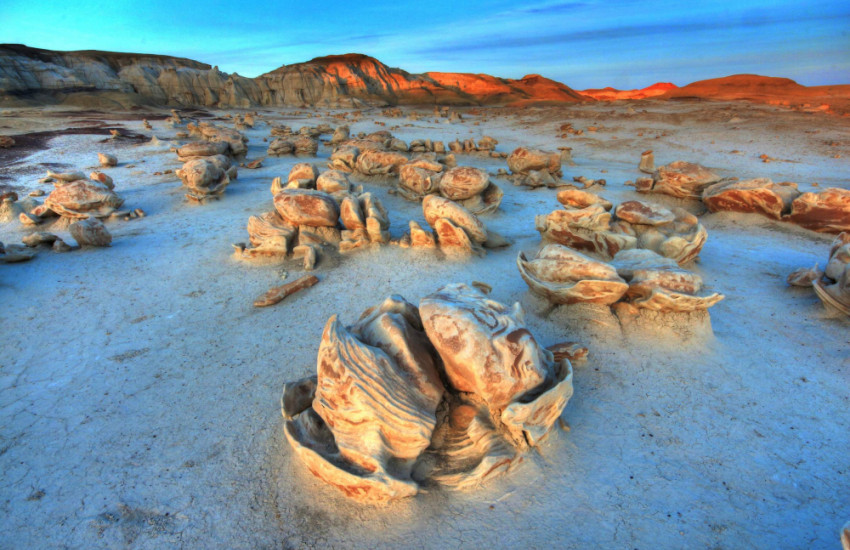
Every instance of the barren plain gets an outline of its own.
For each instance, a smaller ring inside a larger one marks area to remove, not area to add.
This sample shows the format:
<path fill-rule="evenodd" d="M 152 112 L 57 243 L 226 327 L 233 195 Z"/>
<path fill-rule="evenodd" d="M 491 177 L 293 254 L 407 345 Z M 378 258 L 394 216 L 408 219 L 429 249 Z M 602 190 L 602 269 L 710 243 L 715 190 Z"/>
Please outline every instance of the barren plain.
<path fill-rule="evenodd" d="M 59 254 L 44 249 L 30 262 L 0 266 L 0 548 L 836 548 L 841 526 L 850 519 L 850 418 L 850 320 L 828 314 L 812 290 L 789 287 L 784 280 L 792 270 L 825 262 L 833 237 L 750 214 L 706 213 L 702 204 L 657 195 L 639 196 L 625 181 L 637 179 L 640 152 L 652 148 L 658 165 L 677 160 L 697 162 L 725 176 L 797 182 L 802 192 L 829 187 L 850 188 L 850 123 L 836 114 L 738 102 L 646 100 L 561 106 L 460 109 L 461 123 L 434 117 L 429 109 L 404 107 L 401 117 L 387 117 L 378 108 L 340 119 L 342 111 L 261 109 L 248 136 L 248 160 L 265 157 L 270 125 L 350 124 L 352 133 L 386 129 L 402 140 L 498 138 L 498 149 L 571 147 L 574 166 L 564 165 L 564 180 L 579 176 L 608 181 L 592 190 L 614 202 L 636 199 L 683 207 L 698 215 L 710 236 L 693 270 L 726 298 L 710 310 L 713 338 L 672 323 L 626 339 L 617 324 L 570 306 L 554 307 L 529 292 L 514 263 L 520 250 L 533 253 L 541 242 L 533 218 L 558 208 L 554 189 L 530 189 L 492 175 L 505 194 L 500 210 L 481 219 L 514 244 L 463 261 L 443 259 L 438 253 L 387 246 L 322 259 L 315 269 L 320 283 L 270 308 L 255 309 L 251 302 L 266 290 L 301 275 L 301 261 L 257 267 L 234 259 L 231 243 L 245 242 L 247 218 L 271 208 L 270 182 L 299 162 L 326 163 L 331 148 L 320 146 L 318 158 L 270 157 L 256 170 L 241 169 L 220 200 L 193 206 L 173 172 L 182 165 L 169 149 L 180 129 L 165 125 L 166 110 L 103 111 L 17 108 L 0 115 L 0 133 L 16 136 L 17 147 L 0 150 L 0 183 L 25 194 L 52 186 L 37 182 L 49 170 L 91 170 L 100 151 L 117 155 L 118 167 L 106 169 L 129 208 L 143 208 L 146 217 L 107 223 L 113 246 Z M 493 300 L 523 305 L 531 331 L 543 345 L 575 340 L 590 348 L 589 360 L 574 367 L 575 393 L 562 415 L 565 425 L 509 474 L 465 492 L 435 491 L 380 508 L 358 504 L 311 476 L 294 456 L 283 435 L 279 401 L 282 384 L 314 373 L 321 330 L 331 314 L 350 324 L 365 310 L 394 292 L 414 303 L 444 284 L 479 280 L 492 285 Z M 422 206 L 391 193 L 385 183 L 361 181 L 389 210 L 391 236 L 401 237 L 409 219 L 422 220 Z M 458 154 L 458 162 L 496 173 L 505 160 Z M 27 232 L 17 221 L 0 225 L 0 242 L 18 244 Z M 226 110 L 189 113 L 227 127 Z M 109 139 L 109 127 L 140 138 Z M 566 122 L 585 133 L 561 138 Z"/>

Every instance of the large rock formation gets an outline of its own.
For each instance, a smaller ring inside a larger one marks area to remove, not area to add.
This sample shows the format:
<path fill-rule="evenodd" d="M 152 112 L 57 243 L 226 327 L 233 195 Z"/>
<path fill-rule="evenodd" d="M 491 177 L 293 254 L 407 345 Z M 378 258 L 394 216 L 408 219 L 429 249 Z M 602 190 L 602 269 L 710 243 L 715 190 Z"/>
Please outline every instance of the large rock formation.
<path fill-rule="evenodd" d="M 376 59 L 360 54 L 334 55 L 282 67 L 253 79 L 222 72 L 215 67 L 187 59 L 165 56 L 95 51 L 58 52 L 11 44 L 0 45 L 0 103 L 13 104 L 62 103 L 92 106 L 128 106 L 137 104 L 184 105 L 245 108 L 255 106 L 316 105 L 349 107 L 363 104 L 445 104 L 472 105 L 532 101 L 578 102 L 589 100 L 564 85 L 537 75 L 530 75 L 519 80 L 503 79 L 486 75 L 447 73 L 411 74 L 399 69 L 388 67 Z"/>

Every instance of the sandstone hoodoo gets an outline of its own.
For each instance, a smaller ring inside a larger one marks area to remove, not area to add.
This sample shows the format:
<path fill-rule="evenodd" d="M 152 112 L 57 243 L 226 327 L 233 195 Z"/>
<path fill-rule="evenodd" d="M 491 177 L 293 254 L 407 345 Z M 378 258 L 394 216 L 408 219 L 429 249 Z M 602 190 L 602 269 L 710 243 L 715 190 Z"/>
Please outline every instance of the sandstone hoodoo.
<path fill-rule="evenodd" d="M 421 300 L 419 308 L 396 295 L 365 311 L 355 324 L 345 328 L 335 315 L 326 324 L 319 349 L 316 375 L 285 386 L 281 402 L 287 440 L 311 472 L 350 497 L 364 502 L 381 503 L 416 495 L 424 484 L 463 490 L 510 469 L 529 449 L 541 445 L 572 395 L 572 370 L 568 359 L 556 360 L 551 352 L 540 346 L 523 322 L 519 304 L 510 308 L 489 299 L 478 289 L 458 284 L 446 286 Z"/>
<path fill-rule="evenodd" d="M 180 178 L 184 186 L 188 189 L 186 196 L 190 200 L 202 203 L 208 199 L 221 197 L 230 182 L 227 170 L 230 166 L 230 162 L 224 155 L 216 157 L 206 157 L 188 161 L 184 164 L 182 168 L 175 171 L 176 175 Z"/>

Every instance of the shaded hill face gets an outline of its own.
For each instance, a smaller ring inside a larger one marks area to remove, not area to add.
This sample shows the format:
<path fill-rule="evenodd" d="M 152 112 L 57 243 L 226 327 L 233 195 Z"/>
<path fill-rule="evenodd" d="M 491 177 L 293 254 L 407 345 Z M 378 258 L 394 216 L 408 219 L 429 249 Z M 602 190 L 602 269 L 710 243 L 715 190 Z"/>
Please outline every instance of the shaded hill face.
<path fill-rule="evenodd" d="M 60 52 L 31 48 L 20 45 L 0 45 L 0 102 L 8 105 L 21 104 L 58 103 L 105 107 L 127 107 L 139 104 L 182 106 L 234 107 L 315 105 L 333 107 L 356 107 L 365 104 L 444 104 L 467 105 L 497 104 L 521 101 L 550 101 L 573 102 L 589 100 L 564 85 L 537 75 L 531 75 L 519 80 L 503 79 L 486 75 L 442 73 L 411 74 L 399 69 L 388 67 L 376 59 L 360 54 L 348 54 L 317 58 L 307 62 L 282 67 L 253 79 L 222 72 L 216 67 L 190 60 L 166 56 L 90 51 Z"/>
<path fill-rule="evenodd" d="M 582 90 L 578 93 L 596 100 L 607 101 L 627 100 L 642 99 L 659 96 L 671 90 L 677 89 L 677 86 L 671 83 L 665 83 L 659 82 L 645 88 L 628 90 L 620 90 L 610 87 L 599 89 L 590 89 Z"/>

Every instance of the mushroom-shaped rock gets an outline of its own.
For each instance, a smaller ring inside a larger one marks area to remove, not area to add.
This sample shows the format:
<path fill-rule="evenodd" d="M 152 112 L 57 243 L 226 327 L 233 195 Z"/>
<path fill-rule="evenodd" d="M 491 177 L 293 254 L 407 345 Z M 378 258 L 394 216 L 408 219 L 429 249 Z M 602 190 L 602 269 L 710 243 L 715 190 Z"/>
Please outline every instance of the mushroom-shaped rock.
<path fill-rule="evenodd" d="M 637 249 L 619 252 L 612 262 L 620 276 L 630 284 L 625 298 L 637 307 L 666 312 L 688 312 L 707 309 L 723 299 L 723 295 L 717 293 L 701 294 L 702 280 L 700 276 L 678 266 L 675 261 L 661 256 L 652 251 L 643 249 Z"/>
<path fill-rule="evenodd" d="M 77 180 L 56 188 L 46 197 L 44 205 L 55 213 L 68 218 L 77 219 L 92 217 L 107 217 L 123 204 L 124 200 L 103 184 L 91 181 Z"/>
<path fill-rule="evenodd" d="M 532 170 L 547 172 L 551 174 L 560 174 L 561 170 L 561 164 L 560 155 L 557 153 L 528 149 L 523 147 L 519 147 L 512 152 L 507 158 L 507 165 L 514 174 L 527 174 Z"/>
<path fill-rule="evenodd" d="M 423 213 L 426 221 L 431 227 L 437 229 L 436 224 L 438 220 L 443 219 L 451 221 L 454 225 L 463 229 L 469 236 L 472 241 L 479 244 L 484 243 L 487 239 L 487 231 L 485 225 L 473 214 L 458 204 L 445 198 L 434 195 L 429 195 L 423 201 Z"/>
<path fill-rule="evenodd" d="M 320 191 L 305 189 L 284 189 L 274 197 L 274 206 L 283 219 L 296 226 L 303 225 L 321 227 L 336 227 L 340 212 L 339 208 L 331 195 Z"/>
<path fill-rule="evenodd" d="M 400 166 L 408 162 L 408 158 L 400 153 L 374 150 L 364 150 L 357 157 L 355 165 L 357 172 L 370 176 L 385 176 L 398 173 Z"/>
<path fill-rule="evenodd" d="M 331 170 L 321 173 L 316 180 L 316 188 L 320 191 L 326 192 L 328 193 L 347 192 L 351 190 L 351 185 L 349 180 L 344 172 L 336 170 Z"/>
<path fill-rule="evenodd" d="M 215 161 L 204 158 L 199 158 L 185 163 L 183 167 L 175 172 L 188 190 L 185 196 L 191 200 L 202 201 L 211 197 L 217 197 L 223 194 L 230 181 L 226 168 L 222 168 L 221 164 Z"/>
<path fill-rule="evenodd" d="M 611 202 L 593 193 L 576 189 L 565 189 L 557 193 L 556 197 L 557 201 L 566 207 L 574 209 L 580 209 L 596 205 L 602 206 L 606 211 L 610 211 L 614 207 Z"/>
<path fill-rule="evenodd" d="M 630 287 L 617 273 L 614 267 L 609 264 L 595 260 L 583 254 L 558 244 L 550 244 L 543 247 L 531 261 L 527 260 L 524 253 L 520 252 L 517 259 L 517 264 L 522 277 L 533 292 L 546 298 L 556 304 L 591 303 L 609 305 L 619 300 Z"/>
<path fill-rule="evenodd" d="M 850 190 L 838 188 L 828 188 L 818 193 L 807 192 L 794 199 L 791 206 L 791 213 L 782 219 L 809 229 L 820 232 L 837 233 L 844 231 L 850 231 Z"/>
<path fill-rule="evenodd" d="M 193 142 L 176 149 L 178 159 L 184 162 L 195 159 L 199 157 L 206 157 L 216 155 L 223 155 L 230 154 L 231 150 L 229 144 L 225 142 L 211 142 L 201 141 L 199 142 Z"/>
<path fill-rule="evenodd" d="M 452 200 L 461 200 L 468 199 L 483 192 L 487 188 L 490 183 L 488 174 L 483 170 L 473 167 L 464 166 L 462 167 L 457 167 L 447 170 L 440 181 L 440 191 L 443 196 Z"/>
<path fill-rule="evenodd" d="M 778 220 L 790 211 L 794 199 L 800 195 L 795 183 L 775 183 L 768 178 L 757 178 L 738 182 L 723 182 L 711 185 L 703 190 L 702 199 L 704 203 L 711 212 L 725 211 L 761 214 L 770 218 Z"/>
<path fill-rule="evenodd" d="M 347 495 L 361 501 L 382 502 L 414 495 L 419 489 L 412 477 L 414 463 L 431 443 L 431 437 L 437 422 L 436 414 L 445 390 L 440 380 L 435 353 L 424 333 L 417 309 L 399 296 L 392 296 L 377 307 L 367 310 L 356 324 L 346 329 L 334 315 L 325 327 L 319 349 L 315 385 L 309 380 L 285 386 L 283 398 L 286 436 L 300 458 L 317 477 L 339 488 Z"/>
<path fill-rule="evenodd" d="M 661 166 L 653 175 L 651 186 L 647 189 L 636 187 L 638 191 L 661 193 L 680 198 L 686 198 L 697 199 L 701 198 L 704 189 L 710 185 L 720 181 L 721 177 L 701 165 L 684 161 L 675 161 L 665 166 Z"/>
<path fill-rule="evenodd" d="M 104 225 L 99 219 L 92 218 L 72 222 L 68 228 L 71 235 L 77 242 L 81 246 L 104 247 L 109 246 L 112 241 L 112 237 Z"/>

